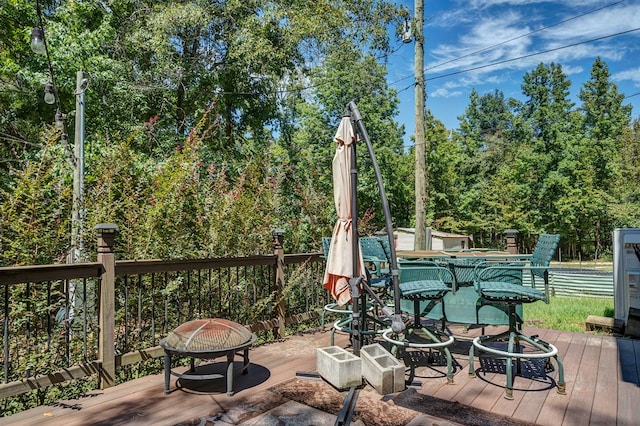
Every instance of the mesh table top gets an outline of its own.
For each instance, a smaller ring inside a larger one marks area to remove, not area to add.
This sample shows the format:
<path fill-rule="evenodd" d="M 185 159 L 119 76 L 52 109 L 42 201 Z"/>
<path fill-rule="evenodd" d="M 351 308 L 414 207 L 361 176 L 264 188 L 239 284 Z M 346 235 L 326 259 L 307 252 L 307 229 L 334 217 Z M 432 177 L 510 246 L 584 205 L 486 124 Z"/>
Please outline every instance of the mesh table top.
<path fill-rule="evenodd" d="M 165 349 L 178 352 L 193 353 L 208 353 L 226 351 L 247 346 L 253 342 L 254 336 L 247 328 L 237 323 L 223 319 L 210 318 L 190 321 L 179 326 L 167 335 L 168 336 L 159 343 Z"/>

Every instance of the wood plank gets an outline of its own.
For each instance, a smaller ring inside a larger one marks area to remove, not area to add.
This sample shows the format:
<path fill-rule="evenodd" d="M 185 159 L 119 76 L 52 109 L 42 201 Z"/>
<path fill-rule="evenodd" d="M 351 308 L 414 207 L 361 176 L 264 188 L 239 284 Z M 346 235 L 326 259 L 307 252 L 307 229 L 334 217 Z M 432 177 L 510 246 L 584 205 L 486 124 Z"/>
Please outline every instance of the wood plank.
<path fill-rule="evenodd" d="M 591 410 L 587 408 L 592 406 L 597 381 L 599 358 L 601 350 L 602 339 L 595 336 L 587 336 L 586 343 L 580 365 L 580 374 L 577 375 L 562 424 L 568 426 L 581 426 L 589 423 L 591 415 Z"/>
<path fill-rule="evenodd" d="M 518 406 L 512 413 L 513 418 L 522 421 L 532 421 L 538 417 L 547 399 L 551 393 L 557 394 L 557 388 L 546 391 L 528 392 L 522 397 Z M 564 363 L 566 354 L 572 339 L 572 334 L 564 332 L 554 331 L 546 335 L 548 341 L 557 347 L 560 360 Z M 553 360 L 555 371 L 550 374 L 551 379 L 555 381 L 557 386 L 558 366 Z M 499 407 L 504 407 L 503 403 L 498 403 Z"/>
<path fill-rule="evenodd" d="M 603 336 L 600 356 L 600 362 L 598 368 L 597 380 L 595 386 L 595 391 L 591 413 L 590 425 L 595 425 L 608 426 L 616 423 L 616 413 L 614 407 L 617 407 L 618 395 L 617 377 L 618 375 L 618 355 L 616 339 L 610 336 Z"/>
<path fill-rule="evenodd" d="M 638 397 L 638 386 L 640 386 L 640 381 L 638 375 L 638 363 L 636 349 L 640 349 L 635 347 L 634 340 L 623 338 L 619 338 L 617 342 L 618 346 L 619 373 L 618 382 L 618 395 L 617 420 L 618 425 L 638 425 L 638 409 L 637 405 L 640 400 Z"/>
<path fill-rule="evenodd" d="M 0 384 L 0 400 L 8 397 L 22 394 L 37 389 L 45 388 L 53 384 L 57 384 L 92 375 L 98 373 L 100 368 L 98 361 L 92 362 L 56 371 L 49 374 L 25 379 L 4 384 Z"/>
<path fill-rule="evenodd" d="M 480 380 L 485 382 L 486 386 L 482 390 L 469 404 L 474 407 L 482 410 L 489 411 L 495 414 L 494 407 L 500 401 L 506 401 L 509 403 L 517 405 L 518 401 L 521 397 L 519 389 L 522 383 L 528 384 L 528 379 L 518 376 L 513 376 L 514 394 L 514 400 L 508 400 L 504 399 L 506 386 L 506 370 L 504 373 L 500 372 L 489 373 L 489 372 L 481 373 Z M 533 329 L 529 328 L 522 330 L 530 335 L 536 334 L 538 336 L 546 334 L 546 330 Z M 495 331 L 502 331 L 504 328 Z M 459 402 L 463 403 L 462 398 Z"/>
<path fill-rule="evenodd" d="M 448 386 L 444 377 L 445 367 L 420 367 L 416 372 L 424 376 L 419 393 L 464 403 L 475 408 L 510 417 L 513 421 L 532 422 L 543 425 L 574 424 L 609 425 L 638 425 L 637 404 L 640 399 L 639 373 L 640 359 L 640 341 L 606 336 L 594 336 L 549 330 L 525 329 L 528 334 L 540 333 L 540 338 L 556 346 L 564 361 L 568 395 L 558 395 L 554 389 L 538 391 L 540 383 L 517 376 L 513 402 L 502 398 L 504 374 L 492 373 L 491 383 L 468 378 L 468 355 L 463 348 L 453 354 L 456 363 L 460 365 L 456 372 L 454 385 Z M 165 396 L 163 374 L 144 377 L 104 390 L 95 391 L 85 397 L 60 402 L 54 406 L 39 407 L 7 418 L 0 418 L 0 424 L 72 426 L 90 424 L 173 424 L 200 421 L 208 415 L 214 413 L 241 413 L 249 396 L 290 380 L 295 380 L 295 371 L 315 371 L 315 348 L 329 346 L 329 332 L 317 332 L 293 336 L 281 341 L 252 348 L 250 355 L 254 376 L 236 376 L 237 393 L 232 397 L 226 397 L 224 381 L 203 385 L 207 389 L 219 388 L 220 392 L 199 393 L 183 389 Z M 336 334 L 336 344 L 348 348 L 350 343 L 348 336 Z M 588 396 L 591 383 L 593 387 L 592 397 Z M 557 379 L 557 371 L 548 375 Z"/>
<path fill-rule="evenodd" d="M 555 392 L 549 393 L 541 410 L 537 418 L 536 423 L 546 425 L 558 425 L 563 421 L 565 413 L 578 372 L 581 371 L 580 364 L 587 338 L 584 334 L 572 333 L 566 335 L 571 337 L 571 342 L 565 355 L 563 360 L 564 368 L 564 374 L 566 383 L 567 395 L 561 395 Z"/>
<path fill-rule="evenodd" d="M 508 400 L 504 398 L 499 399 L 492 408 L 492 412 L 509 417 L 514 417 L 515 413 L 524 421 L 529 421 L 537 417 L 539 411 L 543 404 L 548 392 L 554 392 L 556 390 L 540 391 L 540 383 L 530 380 L 527 388 L 520 391 L 514 392 L 514 400 Z M 524 331 L 531 335 L 538 335 L 539 338 L 551 344 L 557 345 L 558 336 L 562 333 L 555 330 L 525 329 Z M 563 353 L 561 347 L 557 348 L 562 356 Z M 568 347 L 568 342 L 564 348 Z"/>

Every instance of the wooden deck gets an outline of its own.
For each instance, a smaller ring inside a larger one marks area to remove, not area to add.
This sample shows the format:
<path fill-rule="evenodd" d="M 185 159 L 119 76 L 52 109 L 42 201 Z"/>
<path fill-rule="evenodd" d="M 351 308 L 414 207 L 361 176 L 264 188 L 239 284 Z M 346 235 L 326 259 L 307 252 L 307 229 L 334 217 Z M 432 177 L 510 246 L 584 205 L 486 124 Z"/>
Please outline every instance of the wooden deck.
<path fill-rule="evenodd" d="M 418 388 L 412 387 L 398 394 L 380 396 L 367 385 L 360 392 L 360 399 L 353 419 L 365 425 L 486 424 L 593 425 L 636 425 L 640 424 L 640 360 L 640 341 L 621 338 L 538 329 L 527 329 L 528 334 L 536 334 L 557 347 L 564 363 L 567 395 L 559 395 L 554 387 L 557 371 L 550 372 L 543 378 L 531 373 L 529 378 L 517 377 L 514 384 L 514 400 L 504 399 L 505 375 L 496 364 L 476 362 L 476 368 L 481 368 L 476 379 L 468 376 L 467 342 L 456 343 L 454 357 L 457 365 L 454 385 L 447 385 L 443 367 L 425 365 L 418 354 L 413 355 L 406 375 L 421 384 Z M 300 379 L 296 372 L 311 372 L 315 370 L 315 348 L 329 346 L 329 332 L 316 332 L 291 337 L 281 342 L 251 348 L 249 374 L 236 377 L 236 394 L 229 398 L 224 391 L 224 380 L 198 383 L 199 387 L 184 384 L 166 396 L 163 392 L 164 382 L 162 374 L 133 380 L 103 391 L 96 391 L 84 397 L 34 409 L 10 417 L 0 418 L 0 424 L 39 425 L 96 425 L 259 424 L 258 416 L 298 395 L 298 402 L 303 404 L 333 393 L 334 405 L 323 410 L 334 416 L 341 407 L 335 404 L 336 393 L 340 399 L 345 396 L 323 381 Z M 349 342 L 347 336 L 336 336 L 336 344 L 347 348 Z M 287 385 L 289 393 L 274 393 L 273 389 Z M 365 415 L 364 411 L 378 409 L 374 417 Z M 225 365 L 215 360 L 210 367 L 214 369 Z M 174 390 L 177 382 L 173 377 L 171 383 Z M 493 332 L 496 328 L 487 328 L 486 332 Z M 301 392 L 291 392 L 298 386 Z"/>

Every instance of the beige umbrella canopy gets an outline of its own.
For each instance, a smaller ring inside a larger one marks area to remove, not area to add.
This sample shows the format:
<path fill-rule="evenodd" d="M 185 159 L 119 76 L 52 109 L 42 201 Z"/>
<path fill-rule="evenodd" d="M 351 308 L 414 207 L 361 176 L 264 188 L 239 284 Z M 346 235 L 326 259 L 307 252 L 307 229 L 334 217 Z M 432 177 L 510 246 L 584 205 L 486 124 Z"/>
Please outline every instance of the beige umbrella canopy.
<path fill-rule="evenodd" d="M 351 295 L 349 285 L 349 279 L 355 275 L 353 269 L 353 239 L 358 237 L 353 235 L 352 193 L 351 178 L 351 161 L 352 153 L 351 144 L 356 142 L 356 137 L 349 117 L 343 117 L 333 141 L 337 143 L 336 151 L 332 162 L 334 193 L 334 198 L 338 219 L 334 227 L 331 243 L 326 263 L 326 268 L 323 283 L 340 306 L 351 302 Z M 365 270 L 361 252 L 359 252 L 359 266 L 358 275 Z"/>

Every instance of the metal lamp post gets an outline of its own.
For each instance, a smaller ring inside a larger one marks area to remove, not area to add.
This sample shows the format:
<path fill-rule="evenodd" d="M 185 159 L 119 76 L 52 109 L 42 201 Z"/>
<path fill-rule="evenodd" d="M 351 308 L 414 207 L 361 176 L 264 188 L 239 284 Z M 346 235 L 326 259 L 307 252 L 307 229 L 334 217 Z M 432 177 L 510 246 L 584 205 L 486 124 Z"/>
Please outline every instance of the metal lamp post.
<path fill-rule="evenodd" d="M 83 260 L 83 242 L 82 235 L 83 231 L 84 213 L 83 199 L 84 189 L 84 136 L 85 129 L 84 120 L 86 80 L 83 76 L 83 71 L 78 71 L 76 78 L 76 90 L 75 92 L 76 100 L 74 150 L 73 163 L 74 168 L 73 177 L 73 190 L 72 209 L 71 232 L 71 246 L 68 261 L 68 263 L 77 263 Z"/>

